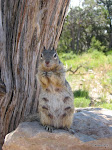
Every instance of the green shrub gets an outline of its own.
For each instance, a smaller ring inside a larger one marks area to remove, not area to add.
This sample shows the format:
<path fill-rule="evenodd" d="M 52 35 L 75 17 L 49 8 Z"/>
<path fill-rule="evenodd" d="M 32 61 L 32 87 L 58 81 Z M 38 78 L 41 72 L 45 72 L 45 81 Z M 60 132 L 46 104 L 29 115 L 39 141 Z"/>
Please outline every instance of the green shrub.
<path fill-rule="evenodd" d="M 110 50 L 106 52 L 106 55 L 112 55 L 112 50 Z"/>
<path fill-rule="evenodd" d="M 79 89 L 79 90 L 73 92 L 75 98 L 76 97 L 85 97 L 87 100 L 89 98 L 89 94 L 88 91 Z"/>
<path fill-rule="evenodd" d="M 74 96 L 74 103 L 75 107 L 89 107 L 90 102 L 89 95 L 88 91 L 79 89 L 79 90 L 73 92 Z"/>
<path fill-rule="evenodd" d="M 69 60 L 77 57 L 75 53 L 74 55 L 72 51 L 69 53 L 60 53 L 59 55 L 60 59 Z"/>
<path fill-rule="evenodd" d="M 101 52 L 106 51 L 106 47 L 100 44 L 102 43 L 98 40 L 97 41 L 95 37 L 93 37 L 91 41 L 91 45 L 90 43 L 91 47 L 89 50 L 90 52 L 96 50 L 101 51 L 103 51 Z"/>
<path fill-rule="evenodd" d="M 104 54 L 103 53 L 96 50 L 95 50 L 91 53 L 91 57 L 95 59 L 97 59 L 104 56 Z"/>

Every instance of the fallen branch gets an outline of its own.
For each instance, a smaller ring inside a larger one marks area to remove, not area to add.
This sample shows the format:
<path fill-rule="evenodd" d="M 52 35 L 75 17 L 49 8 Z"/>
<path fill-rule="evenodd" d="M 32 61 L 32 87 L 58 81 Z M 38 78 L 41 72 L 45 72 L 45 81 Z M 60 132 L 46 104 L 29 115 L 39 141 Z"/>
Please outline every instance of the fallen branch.
<path fill-rule="evenodd" d="M 85 67 L 81 65 L 79 66 L 74 70 L 72 70 L 72 67 L 69 68 L 65 71 L 68 72 L 69 71 L 73 73 L 74 75 L 81 67 Z"/>

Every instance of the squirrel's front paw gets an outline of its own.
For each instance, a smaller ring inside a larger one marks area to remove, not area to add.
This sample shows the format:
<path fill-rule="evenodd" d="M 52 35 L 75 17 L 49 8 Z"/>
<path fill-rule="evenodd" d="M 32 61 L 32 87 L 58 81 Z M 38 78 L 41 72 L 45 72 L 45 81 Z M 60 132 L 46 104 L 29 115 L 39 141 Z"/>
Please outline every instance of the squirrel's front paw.
<path fill-rule="evenodd" d="M 42 78 L 43 77 L 47 76 L 47 72 L 42 72 L 41 76 L 42 74 Z"/>
<path fill-rule="evenodd" d="M 51 77 L 52 75 L 52 71 L 48 72 L 47 73 L 47 77 Z"/>

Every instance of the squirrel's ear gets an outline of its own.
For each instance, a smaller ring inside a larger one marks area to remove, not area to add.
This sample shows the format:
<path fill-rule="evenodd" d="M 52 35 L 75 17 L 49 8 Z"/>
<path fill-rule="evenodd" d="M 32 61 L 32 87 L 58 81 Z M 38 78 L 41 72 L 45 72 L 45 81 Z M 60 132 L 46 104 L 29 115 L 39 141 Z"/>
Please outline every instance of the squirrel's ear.
<path fill-rule="evenodd" d="M 46 50 L 45 45 L 43 50 Z"/>
<path fill-rule="evenodd" d="M 56 51 L 54 47 L 54 45 L 52 50 L 55 51 Z"/>

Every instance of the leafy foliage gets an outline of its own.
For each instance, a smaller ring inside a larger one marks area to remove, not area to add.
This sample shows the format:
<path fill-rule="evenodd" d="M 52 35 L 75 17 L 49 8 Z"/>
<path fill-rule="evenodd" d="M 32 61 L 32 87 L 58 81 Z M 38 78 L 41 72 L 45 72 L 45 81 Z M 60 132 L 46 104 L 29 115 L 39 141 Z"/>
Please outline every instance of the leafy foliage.
<path fill-rule="evenodd" d="M 94 36 L 91 40 L 89 52 L 90 50 L 91 52 L 94 51 L 94 50 L 103 52 L 106 51 L 106 47 L 101 45 L 101 43 L 98 39 L 97 41 L 95 37 Z"/>
<path fill-rule="evenodd" d="M 74 93 L 74 97 L 85 97 L 87 99 L 89 98 L 89 94 L 88 91 L 79 89 L 79 90 L 74 91 L 73 95 Z"/>
<path fill-rule="evenodd" d="M 111 18 L 108 10 L 106 6 L 108 6 L 105 4 L 104 6 L 102 3 L 98 3 L 98 1 L 94 0 L 84 0 L 82 9 L 79 7 L 71 8 L 66 18 L 62 33 L 60 39 L 58 46 L 58 52 L 64 52 L 68 53 L 71 51 L 73 51 L 73 53 L 79 54 L 84 52 L 88 50 L 88 49 L 102 51 L 102 52 L 106 52 L 110 49 L 112 49 L 110 42 L 112 41 L 111 38 L 110 33 L 112 33 L 110 30 L 110 19 L 108 18 Z M 100 1 L 102 0 L 98 0 Z"/>

